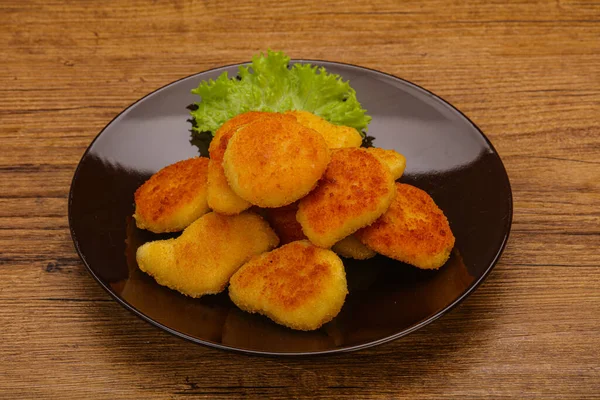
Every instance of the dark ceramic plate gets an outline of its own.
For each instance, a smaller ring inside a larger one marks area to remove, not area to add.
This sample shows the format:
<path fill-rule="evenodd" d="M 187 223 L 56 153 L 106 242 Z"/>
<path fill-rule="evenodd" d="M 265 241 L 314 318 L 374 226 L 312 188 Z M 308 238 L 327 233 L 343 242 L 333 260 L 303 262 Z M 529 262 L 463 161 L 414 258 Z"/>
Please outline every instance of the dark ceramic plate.
<path fill-rule="evenodd" d="M 361 262 L 344 260 L 350 292 L 340 314 L 331 322 L 315 332 L 294 331 L 280 326 L 263 317 L 242 312 L 231 303 L 226 293 L 192 299 L 158 285 L 153 279 L 138 270 L 135 259 L 136 247 L 158 236 L 136 228 L 131 216 L 133 212 L 133 193 L 152 173 L 173 162 L 198 155 L 198 148 L 190 144 L 190 138 L 187 106 L 198 99 L 189 92 L 202 80 L 215 78 L 225 70 L 235 77 L 237 65 L 218 68 L 177 81 L 143 98 L 117 116 L 95 139 L 82 158 L 73 178 L 69 202 L 69 222 L 76 249 L 94 278 L 123 306 L 152 324 L 178 336 L 205 345 L 251 353 L 290 355 L 344 352 L 377 345 L 403 336 L 435 320 L 461 301 L 479 285 L 497 262 L 508 238 L 512 217 L 512 197 L 508 177 L 499 156 L 481 131 L 461 113 L 435 95 L 413 84 L 383 73 L 355 66 L 328 62 L 312 61 L 350 81 L 362 104 L 373 118 L 369 131 L 378 147 L 395 149 L 406 156 L 407 168 L 401 180 L 426 190 L 446 214 L 456 238 L 456 246 L 447 264 L 437 271 L 424 271 L 380 256 Z"/>

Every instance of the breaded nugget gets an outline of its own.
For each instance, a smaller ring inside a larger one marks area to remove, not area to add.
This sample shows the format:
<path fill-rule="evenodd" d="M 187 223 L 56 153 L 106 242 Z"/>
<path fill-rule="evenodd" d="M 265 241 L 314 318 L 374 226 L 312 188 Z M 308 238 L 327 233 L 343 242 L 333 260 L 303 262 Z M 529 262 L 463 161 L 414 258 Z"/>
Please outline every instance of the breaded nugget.
<path fill-rule="evenodd" d="M 229 185 L 237 195 L 255 205 L 262 207 L 279 207 L 292 203 L 310 192 L 324 172 L 329 161 L 329 150 L 325 141 L 320 134 L 295 122 L 292 118 L 265 118 L 244 126 L 230 139 L 224 155 L 223 166 Z"/>
<path fill-rule="evenodd" d="M 228 215 L 232 215 L 237 214 L 249 208 L 252 204 L 237 195 L 230 187 L 224 172 L 222 164 L 224 154 L 230 139 L 239 129 L 248 124 L 259 120 L 265 118 L 283 119 L 284 118 L 294 121 L 294 117 L 285 115 L 279 113 L 250 111 L 234 117 L 226 122 L 217 130 L 213 139 L 209 147 L 210 160 L 208 170 L 208 205 L 213 211 Z"/>
<path fill-rule="evenodd" d="M 348 291 L 344 267 L 338 256 L 330 250 L 318 248 L 307 241 L 296 241 L 254 258 L 241 267 L 230 280 L 229 295 L 232 301 L 241 309 L 252 313 L 256 312 L 265 315 L 280 324 L 299 330 L 315 330 L 335 317 L 341 309 Z"/>
<path fill-rule="evenodd" d="M 367 148 L 367 152 L 368 151 L 389 167 L 392 174 L 395 180 L 399 179 L 403 175 L 406 165 L 406 159 L 403 155 L 399 153 L 394 150 L 390 150 L 373 147 L 370 148 Z"/>
<path fill-rule="evenodd" d="M 233 216 L 227 216 L 211 212 L 201 217 L 187 228 L 178 238 L 149 242 L 139 247 L 136 253 L 136 260 L 141 270 L 154 277 L 158 283 L 192 297 L 221 292 L 237 269 L 252 257 L 272 249 L 278 245 L 278 238 L 266 222 L 258 215 L 246 212 Z"/>
<path fill-rule="evenodd" d="M 316 115 L 307 111 L 297 110 L 292 111 L 288 111 L 287 114 L 293 115 L 301 125 L 312 129 L 320 133 L 324 138 L 330 149 L 348 147 L 360 147 L 362 143 L 362 135 L 354 128 L 345 126 L 335 125 Z"/>
<path fill-rule="evenodd" d="M 442 266 L 447 260 L 454 245 L 455 239 L 449 225 L 448 220 L 429 195 L 422 190 L 407 184 L 396 183 L 397 196 L 386 213 L 373 224 L 359 231 L 355 235 L 365 244 L 376 252 L 391 258 L 408 263 L 422 269 L 436 269 Z"/>
<path fill-rule="evenodd" d="M 366 246 L 352 234 L 333 245 L 331 249 L 337 254 L 341 256 L 346 258 L 350 258 L 359 260 L 363 260 L 371 258 L 377 254 Z"/>
<path fill-rule="evenodd" d="M 202 157 L 197 157 L 177 162 L 162 169 L 153 175 L 142 185 L 136 191 L 134 196 L 135 208 L 134 216 L 138 228 L 146 229 L 156 233 L 181 231 L 201 216 L 209 211 L 207 200 L 207 174 L 209 159 Z"/>
<path fill-rule="evenodd" d="M 208 205 L 214 211 L 223 214 L 232 215 L 237 214 L 249 208 L 251 204 L 237 195 L 230 187 L 228 183 L 222 167 L 223 157 L 229 141 L 235 132 L 244 126 L 251 122 L 256 121 L 265 116 L 266 112 L 257 112 L 251 111 L 239 115 L 225 122 L 216 132 L 210 144 L 209 149 L 210 161 L 208 167 Z"/>
<path fill-rule="evenodd" d="M 344 148 L 333 150 L 330 163 L 323 177 L 315 190 L 299 201 L 299 209 L 297 215 L 297 219 L 301 225 L 304 233 L 312 243 L 321 247 L 328 248 L 357 230 L 372 223 L 386 211 L 396 194 L 393 177 L 388 167 L 364 148 Z"/>
<path fill-rule="evenodd" d="M 296 215 L 298 208 L 297 202 L 283 207 L 265 209 L 265 218 L 276 233 L 280 240 L 280 246 L 294 241 L 306 239 L 301 226 L 296 219 Z"/>

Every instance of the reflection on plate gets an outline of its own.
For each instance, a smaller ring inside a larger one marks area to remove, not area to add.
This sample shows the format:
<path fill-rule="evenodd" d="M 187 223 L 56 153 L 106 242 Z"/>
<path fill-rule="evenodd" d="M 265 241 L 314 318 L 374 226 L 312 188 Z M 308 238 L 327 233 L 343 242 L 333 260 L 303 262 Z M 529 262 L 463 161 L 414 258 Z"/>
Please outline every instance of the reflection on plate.
<path fill-rule="evenodd" d="M 426 190 L 446 214 L 456 237 L 456 246 L 448 262 L 439 271 L 425 271 L 380 256 L 364 261 L 344 260 L 350 293 L 340 315 L 315 332 L 300 332 L 281 327 L 263 317 L 242 312 L 231 303 L 226 293 L 193 299 L 162 287 L 138 269 L 135 260 L 135 250 L 146 241 L 155 239 L 156 235 L 137 229 L 132 219 L 134 190 L 153 173 L 168 164 L 198 155 L 198 149 L 190 141 L 187 106 L 196 100 L 190 92 L 202 79 L 216 78 L 223 71 L 235 72 L 238 66 L 223 67 L 186 78 L 162 88 L 140 100 L 116 117 L 97 137 L 83 156 L 73 179 L 69 202 L 69 221 L 75 246 L 86 266 L 99 283 L 121 304 L 150 323 L 189 340 L 211 346 L 247 352 L 286 355 L 329 353 L 360 349 L 400 337 L 436 319 L 468 295 L 488 274 L 500 256 L 509 234 L 512 217 L 512 198 L 508 177 L 499 157 L 487 139 L 465 116 L 436 96 L 410 83 L 379 72 L 349 65 L 326 62 L 311 62 L 325 66 L 330 71 L 350 80 L 362 104 L 373 118 L 369 131 L 378 147 L 394 149 L 407 156 L 407 168 L 401 180 Z"/>

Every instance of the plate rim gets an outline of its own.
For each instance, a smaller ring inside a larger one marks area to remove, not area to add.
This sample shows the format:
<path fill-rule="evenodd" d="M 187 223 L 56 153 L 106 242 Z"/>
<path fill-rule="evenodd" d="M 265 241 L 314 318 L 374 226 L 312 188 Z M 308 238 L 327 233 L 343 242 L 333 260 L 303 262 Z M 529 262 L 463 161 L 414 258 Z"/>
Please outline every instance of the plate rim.
<path fill-rule="evenodd" d="M 508 192 L 508 215 L 504 237 L 493 259 L 482 275 L 473 282 L 464 292 L 448 305 L 425 319 L 397 333 L 369 342 L 356 345 L 325 350 L 294 352 L 280 352 L 256 350 L 231 346 L 200 339 L 173 329 L 151 318 L 121 298 L 108 287 L 90 266 L 80 248 L 77 234 L 74 229 L 72 208 L 74 187 L 83 162 L 95 143 L 108 127 L 112 125 L 116 120 L 139 103 L 165 89 L 187 79 L 204 74 L 230 68 L 248 65 L 249 61 L 224 65 L 188 75 L 166 84 L 150 92 L 138 99 L 122 110 L 104 126 L 89 144 L 79 160 L 71 181 L 68 197 L 68 220 L 70 233 L 76 252 L 88 271 L 100 286 L 114 299 L 127 310 L 148 323 L 175 336 L 205 347 L 249 355 L 280 357 L 301 357 L 327 355 L 352 352 L 380 345 L 396 340 L 428 325 L 454 309 L 481 285 L 495 267 L 504 252 L 511 233 L 513 216 L 513 194 L 507 170 L 498 152 L 484 132 L 466 115 L 452 104 L 426 88 L 392 74 L 355 64 L 317 59 L 290 59 L 290 64 L 297 63 L 315 63 L 321 66 L 332 65 L 346 66 L 358 70 L 366 71 L 399 81 L 432 97 L 449 107 L 471 125 L 474 130 L 479 133 L 489 147 L 499 159 Z"/>

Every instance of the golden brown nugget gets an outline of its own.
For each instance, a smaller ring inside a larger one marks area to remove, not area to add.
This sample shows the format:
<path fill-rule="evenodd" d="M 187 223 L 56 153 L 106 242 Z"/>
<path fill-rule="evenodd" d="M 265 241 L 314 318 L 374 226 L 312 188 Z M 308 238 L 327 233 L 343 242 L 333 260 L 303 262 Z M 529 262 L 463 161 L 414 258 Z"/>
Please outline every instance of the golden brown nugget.
<path fill-rule="evenodd" d="M 363 260 L 368 259 L 374 257 L 377 253 L 366 246 L 359 240 L 353 235 L 351 235 L 338 242 L 332 246 L 331 250 L 342 257 L 355 259 L 359 260 Z"/>
<path fill-rule="evenodd" d="M 296 219 L 296 215 L 298 208 L 297 202 L 283 207 L 265 209 L 265 218 L 276 233 L 280 240 L 280 246 L 294 241 L 306 239 L 301 226 Z"/>
<path fill-rule="evenodd" d="M 330 156 L 326 142 L 318 132 L 300 125 L 291 118 L 265 118 L 242 127 L 230 140 L 224 154 L 223 166 L 228 183 L 235 193 L 250 203 L 263 207 L 280 207 L 291 203 L 303 197 L 312 190 L 327 167 Z"/>
<path fill-rule="evenodd" d="M 203 216 L 188 227 L 178 238 L 149 242 L 139 247 L 136 253 L 136 260 L 141 270 L 154 277 L 158 283 L 192 297 L 199 297 L 206 294 L 214 294 L 222 291 L 231 277 L 242 265 L 252 257 L 275 248 L 278 244 L 278 238 L 266 222 L 258 215 L 246 212 L 233 216 L 226 216 L 212 212 Z"/>
<path fill-rule="evenodd" d="M 360 147 L 362 143 L 362 135 L 354 128 L 346 126 L 335 125 L 316 115 L 307 111 L 297 110 L 292 111 L 288 111 L 287 114 L 293 115 L 301 125 L 308 127 L 320 133 L 324 138 L 330 149 L 348 147 Z"/>
<path fill-rule="evenodd" d="M 142 185 L 136 191 L 134 196 L 135 208 L 134 217 L 138 228 L 150 230 L 155 233 L 172 232 L 180 231 L 209 211 L 207 200 L 207 174 L 209 159 L 202 157 L 197 157 L 177 162 L 162 169 L 153 175 Z"/>
<path fill-rule="evenodd" d="M 366 150 L 368 151 L 389 167 L 392 174 L 395 180 L 399 179 L 403 175 L 406 165 L 406 158 L 401 154 L 393 150 L 382 149 L 382 148 L 371 147 Z"/>
<path fill-rule="evenodd" d="M 323 177 L 315 190 L 299 201 L 297 219 L 301 225 L 304 233 L 312 243 L 321 247 L 328 248 L 359 229 L 372 223 L 386 211 L 396 194 L 393 177 L 388 167 L 365 149 L 358 148 L 333 149 L 330 163 Z"/>
<path fill-rule="evenodd" d="M 229 215 L 237 214 L 249 208 L 251 204 L 237 195 L 230 187 L 228 183 L 222 167 L 223 157 L 229 141 L 235 132 L 247 124 L 258 120 L 265 117 L 271 113 L 251 111 L 239 115 L 225 122 L 216 132 L 210 144 L 209 149 L 210 161 L 208 167 L 208 195 L 207 199 L 209 207 L 216 212 Z"/>
<path fill-rule="evenodd" d="M 447 261 L 454 244 L 455 240 L 446 217 L 426 192 L 413 186 L 406 184 L 396 183 L 397 196 L 386 213 L 373 224 L 359 231 L 355 234 L 363 243 L 376 252 L 391 258 L 408 263 L 422 269 L 436 269 L 440 267 Z"/>
<path fill-rule="evenodd" d="M 296 241 L 254 258 L 239 269 L 230 280 L 229 295 L 232 301 L 241 309 L 252 313 L 256 312 L 265 315 L 277 323 L 298 330 L 314 330 L 333 319 L 341 309 L 348 291 L 344 267 L 339 257 L 330 250 L 318 248 L 307 241 Z"/>

